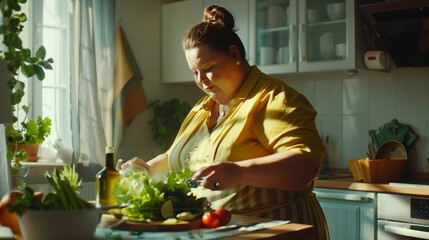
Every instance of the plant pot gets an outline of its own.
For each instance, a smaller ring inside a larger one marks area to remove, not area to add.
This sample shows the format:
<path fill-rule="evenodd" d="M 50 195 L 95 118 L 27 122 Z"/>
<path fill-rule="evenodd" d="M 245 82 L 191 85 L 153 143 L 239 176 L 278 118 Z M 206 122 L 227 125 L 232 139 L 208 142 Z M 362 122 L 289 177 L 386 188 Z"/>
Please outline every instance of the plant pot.
<path fill-rule="evenodd" d="M 88 209 L 84 210 L 77 210 L 69 211 L 65 210 L 61 211 L 51 210 L 26 210 L 23 215 L 18 218 L 22 235 L 24 239 L 37 240 L 69 240 L 67 239 L 74 240 L 78 239 L 80 240 L 93 239 L 96 228 L 101 218 L 101 210 L 97 209 Z"/>
<path fill-rule="evenodd" d="M 37 162 L 39 158 L 38 153 L 39 148 L 39 144 L 19 144 L 17 148 L 18 150 L 23 149 L 26 151 L 28 158 L 27 162 Z"/>

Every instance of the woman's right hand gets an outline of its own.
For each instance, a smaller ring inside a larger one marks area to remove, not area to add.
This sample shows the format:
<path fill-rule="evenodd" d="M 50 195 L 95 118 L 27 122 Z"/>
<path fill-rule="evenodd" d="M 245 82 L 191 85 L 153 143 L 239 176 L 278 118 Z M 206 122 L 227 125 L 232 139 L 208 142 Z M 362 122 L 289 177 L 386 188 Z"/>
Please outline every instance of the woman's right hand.
<path fill-rule="evenodd" d="M 133 165 L 139 165 L 143 167 L 149 172 L 150 166 L 143 160 L 137 157 L 135 157 L 131 159 L 121 165 L 121 167 L 122 169 L 128 166 Z"/>

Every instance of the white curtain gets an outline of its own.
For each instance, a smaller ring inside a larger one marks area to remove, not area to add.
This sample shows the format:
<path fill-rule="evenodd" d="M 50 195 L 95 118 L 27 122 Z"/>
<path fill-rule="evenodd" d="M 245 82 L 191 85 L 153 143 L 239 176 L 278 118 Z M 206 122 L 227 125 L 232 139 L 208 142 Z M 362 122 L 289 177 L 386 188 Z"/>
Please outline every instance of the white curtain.
<path fill-rule="evenodd" d="M 111 117 L 113 93 L 113 69 L 114 33 L 115 29 L 114 24 L 114 0 L 70 0 L 70 10 L 71 47 L 70 51 L 71 63 L 71 89 L 72 141 L 74 153 L 73 160 L 74 163 L 87 160 L 91 163 L 95 163 L 104 166 L 104 150 L 106 145 L 112 145 L 112 121 Z"/>

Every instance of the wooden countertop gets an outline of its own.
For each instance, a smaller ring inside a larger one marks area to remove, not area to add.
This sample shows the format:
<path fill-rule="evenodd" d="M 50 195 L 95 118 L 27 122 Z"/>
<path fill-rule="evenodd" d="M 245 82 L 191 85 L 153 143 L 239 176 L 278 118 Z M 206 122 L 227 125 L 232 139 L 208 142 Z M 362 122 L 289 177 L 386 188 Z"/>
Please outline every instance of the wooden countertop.
<path fill-rule="evenodd" d="M 390 185 L 387 183 L 371 183 L 357 182 L 352 178 L 337 178 L 335 179 L 319 179 L 315 181 L 315 187 L 320 188 L 325 188 L 345 190 L 351 190 L 372 192 L 383 193 L 390 193 L 412 195 L 425 196 L 429 196 L 429 185 L 425 185 L 413 186 L 406 184 Z"/>
<path fill-rule="evenodd" d="M 314 227 L 310 225 L 294 223 L 290 222 L 276 226 L 259 230 L 253 231 L 248 232 L 237 235 L 226 237 L 220 239 L 235 239 L 264 239 L 301 240 L 314 239 L 314 235 L 315 231 Z M 233 215 L 233 217 L 230 224 L 239 224 L 244 226 L 247 224 L 255 224 L 257 223 L 271 221 L 271 220 L 257 218 L 240 215 Z M 106 229 L 118 222 L 119 220 L 115 219 L 111 214 L 103 214 L 100 223 L 99 227 Z"/>

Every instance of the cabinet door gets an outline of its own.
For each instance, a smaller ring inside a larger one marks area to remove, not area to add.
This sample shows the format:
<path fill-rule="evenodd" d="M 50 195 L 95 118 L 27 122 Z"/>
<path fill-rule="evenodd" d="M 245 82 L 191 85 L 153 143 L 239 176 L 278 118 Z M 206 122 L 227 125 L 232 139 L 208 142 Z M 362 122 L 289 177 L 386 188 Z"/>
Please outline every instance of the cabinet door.
<path fill-rule="evenodd" d="M 203 12 L 203 1 L 190 1 L 181 1 L 162 5 L 162 68 L 161 72 L 162 82 L 166 83 L 193 82 L 193 75 L 188 66 L 182 48 L 182 41 L 185 31 L 202 20 Z"/>
<path fill-rule="evenodd" d="M 252 47 L 251 55 L 254 57 L 254 63 L 264 72 L 271 74 L 291 72 L 297 72 L 297 66 L 297 0 L 255 0 L 251 2 L 250 13 L 251 17 L 250 38 L 249 42 Z"/>
<path fill-rule="evenodd" d="M 214 4 L 223 7 L 229 11 L 233 16 L 235 21 L 235 25 L 237 29 L 237 34 L 240 38 L 243 43 L 245 49 L 248 55 L 249 49 L 249 0 L 205 0 L 204 3 L 205 7 Z M 249 59 L 249 56 L 246 57 Z"/>
<path fill-rule="evenodd" d="M 299 23 L 298 30 L 298 45 L 299 55 L 298 72 L 304 72 L 326 70 L 333 70 L 350 69 L 356 67 L 355 46 L 355 8 L 354 1 L 338 0 L 307 0 L 305 1 L 299 1 L 298 8 Z"/>
<path fill-rule="evenodd" d="M 331 240 L 341 240 L 345 239 L 350 240 L 368 240 L 375 239 L 375 231 L 376 227 L 375 220 L 375 208 L 376 202 L 374 193 L 370 193 L 355 191 L 351 191 L 328 189 L 316 189 L 315 192 L 317 199 L 318 199 L 326 217 L 329 229 Z"/>

